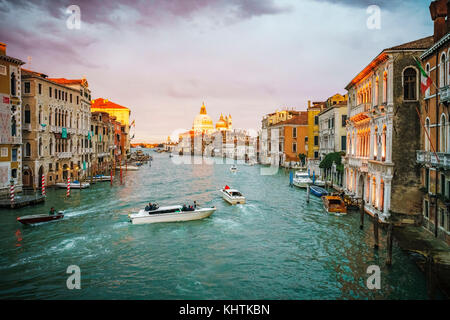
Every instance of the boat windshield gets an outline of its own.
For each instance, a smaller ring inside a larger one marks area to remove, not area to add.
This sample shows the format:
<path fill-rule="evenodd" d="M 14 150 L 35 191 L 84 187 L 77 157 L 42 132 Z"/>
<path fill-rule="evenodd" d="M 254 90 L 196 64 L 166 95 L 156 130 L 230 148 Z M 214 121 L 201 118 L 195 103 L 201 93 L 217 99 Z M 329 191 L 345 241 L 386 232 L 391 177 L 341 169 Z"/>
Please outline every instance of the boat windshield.
<path fill-rule="evenodd" d="M 234 196 L 241 196 L 243 195 L 239 192 L 232 192 L 231 195 Z"/>
<path fill-rule="evenodd" d="M 341 201 L 336 199 L 330 199 L 329 202 L 330 205 L 341 205 Z"/>

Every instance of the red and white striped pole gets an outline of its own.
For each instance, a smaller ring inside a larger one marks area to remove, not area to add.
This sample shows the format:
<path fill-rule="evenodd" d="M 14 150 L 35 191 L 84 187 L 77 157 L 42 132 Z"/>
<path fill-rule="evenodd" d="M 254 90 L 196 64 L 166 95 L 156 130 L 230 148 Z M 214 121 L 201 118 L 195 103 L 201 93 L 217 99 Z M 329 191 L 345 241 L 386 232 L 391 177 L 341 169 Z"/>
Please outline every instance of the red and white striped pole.
<path fill-rule="evenodd" d="M 67 194 L 66 194 L 68 198 L 70 195 L 70 177 L 69 175 L 67 182 Z"/>
<path fill-rule="evenodd" d="M 45 176 L 46 175 L 42 174 L 41 185 L 42 185 L 42 189 L 41 192 L 42 190 L 42 195 L 45 196 L 46 196 L 45 183 Z"/>
<path fill-rule="evenodd" d="M 15 187 L 13 182 L 12 181 L 10 188 L 10 197 L 11 205 L 14 205 L 15 200 L 14 199 Z"/>

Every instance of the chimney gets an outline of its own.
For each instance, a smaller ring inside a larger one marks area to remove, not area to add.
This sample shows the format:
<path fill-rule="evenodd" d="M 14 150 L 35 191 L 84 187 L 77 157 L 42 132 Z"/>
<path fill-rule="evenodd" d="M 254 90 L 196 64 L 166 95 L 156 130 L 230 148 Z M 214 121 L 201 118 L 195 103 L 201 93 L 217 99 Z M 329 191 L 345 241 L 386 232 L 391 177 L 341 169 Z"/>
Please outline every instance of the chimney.
<path fill-rule="evenodd" d="M 3 43 L 0 42 L 0 55 L 6 55 L 6 49 L 7 45 Z"/>
<path fill-rule="evenodd" d="M 308 110 L 311 106 L 311 102 L 312 101 L 308 100 Z"/>
<path fill-rule="evenodd" d="M 447 12 L 448 0 L 438 0 L 432 2 L 429 7 L 432 20 L 434 21 L 434 43 L 438 42 L 447 32 L 447 20 L 446 22 Z"/>

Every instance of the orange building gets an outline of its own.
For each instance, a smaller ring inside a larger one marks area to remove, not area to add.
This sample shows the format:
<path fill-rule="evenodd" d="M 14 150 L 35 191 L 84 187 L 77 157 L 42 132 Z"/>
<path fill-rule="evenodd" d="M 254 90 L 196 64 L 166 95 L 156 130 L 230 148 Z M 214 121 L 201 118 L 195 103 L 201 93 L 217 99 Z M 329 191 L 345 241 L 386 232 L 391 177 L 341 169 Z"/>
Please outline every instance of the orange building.
<path fill-rule="evenodd" d="M 272 126 L 272 131 L 278 129 L 279 129 L 279 141 L 278 152 L 280 159 L 280 163 L 286 165 L 287 162 L 299 162 L 299 154 L 305 154 L 306 157 L 307 150 L 306 146 L 308 133 L 308 111 L 300 111 L 298 115 L 291 118 L 291 119 L 280 122 Z"/>
<path fill-rule="evenodd" d="M 421 175 L 423 196 L 422 201 L 423 224 L 425 228 L 433 232 L 435 236 L 443 239 L 450 244 L 450 215 L 449 211 L 450 195 L 450 128 L 449 124 L 450 84 L 449 64 L 450 48 L 450 11 L 445 0 L 433 1 L 430 6 L 431 17 L 434 22 L 434 30 L 433 45 L 421 55 L 423 69 L 431 79 L 433 84 L 425 91 L 425 96 L 422 103 L 420 112 L 421 132 L 421 147 L 416 156 L 417 162 L 421 167 Z"/>

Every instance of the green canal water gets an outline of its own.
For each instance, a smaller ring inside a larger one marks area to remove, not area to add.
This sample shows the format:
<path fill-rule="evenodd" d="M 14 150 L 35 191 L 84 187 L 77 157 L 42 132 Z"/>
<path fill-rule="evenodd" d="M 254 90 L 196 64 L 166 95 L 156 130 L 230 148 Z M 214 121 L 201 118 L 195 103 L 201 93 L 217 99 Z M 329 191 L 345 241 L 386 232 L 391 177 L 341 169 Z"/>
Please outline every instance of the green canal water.
<path fill-rule="evenodd" d="M 108 182 L 98 183 L 85 190 L 73 190 L 69 199 L 65 197 L 65 190 L 47 190 L 48 198 L 45 204 L 13 210 L 0 209 L 0 298 L 41 299 L 427 299 L 425 278 L 409 256 L 394 245 L 392 268 L 385 267 L 385 234 L 381 238 L 381 246 L 378 252 L 373 249 L 372 227 L 367 221 L 364 230 L 359 230 L 359 214 L 338 217 L 325 214 L 320 199 L 312 196 L 310 203 L 306 204 L 306 191 L 289 187 L 289 174 L 281 170 L 275 175 L 261 175 L 259 166 L 238 165 L 239 173 L 231 174 L 229 164 L 175 164 L 166 154 L 152 153 L 154 160 L 151 166 L 146 165 L 138 171 L 124 173 L 124 184 L 120 186 L 117 174 L 113 188 Z M 195 199 L 201 206 L 217 206 L 217 211 L 209 218 L 193 222 L 131 225 L 127 215 L 140 209 L 149 201 L 156 201 L 161 205 L 192 203 Z M 66 212 L 64 220 L 33 226 L 23 226 L 15 220 L 18 216 L 48 212 L 51 206 Z M 217 191 L 226 184 L 238 188 L 247 198 L 248 204 L 231 206 L 224 202 Z M 369 290 L 366 285 L 367 269 L 371 265 L 379 265 L 381 269 L 381 290 Z M 81 268 L 81 290 L 70 290 L 66 288 L 67 269 L 72 264 Z"/>

